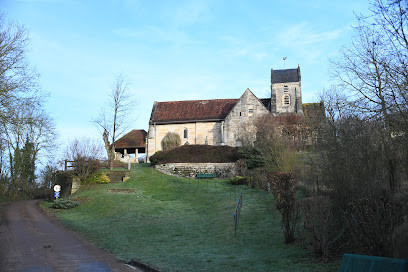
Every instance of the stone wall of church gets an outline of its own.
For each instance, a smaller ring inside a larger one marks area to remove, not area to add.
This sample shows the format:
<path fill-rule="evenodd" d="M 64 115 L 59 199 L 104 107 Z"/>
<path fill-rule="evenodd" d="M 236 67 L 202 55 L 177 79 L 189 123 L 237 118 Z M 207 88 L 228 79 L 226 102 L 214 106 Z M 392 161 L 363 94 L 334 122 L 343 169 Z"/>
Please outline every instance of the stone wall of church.
<path fill-rule="evenodd" d="M 197 144 L 220 145 L 222 140 L 221 133 L 221 122 L 195 122 L 193 123 L 169 124 L 163 124 L 149 125 L 148 142 L 148 157 L 152 156 L 157 151 L 161 150 L 161 142 L 165 135 L 169 132 L 177 133 L 180 137 L 182 145 L 187 144 Z M 187 128 L 187 138 L 184 138 L 184 132 Z"/>
<path fill-rule="evenodd" d="M 259 116 L 270 113 L 269 112 L 250 90 L 247 89 L 241 97 L 235 106 L 226 118 L 224 126 L 224 133 L 225 145 L 235 146 L 239 146 L 248 141 L 252 143 L 255 139 L 256 130 L 255 129 L 254 123 Z"/>

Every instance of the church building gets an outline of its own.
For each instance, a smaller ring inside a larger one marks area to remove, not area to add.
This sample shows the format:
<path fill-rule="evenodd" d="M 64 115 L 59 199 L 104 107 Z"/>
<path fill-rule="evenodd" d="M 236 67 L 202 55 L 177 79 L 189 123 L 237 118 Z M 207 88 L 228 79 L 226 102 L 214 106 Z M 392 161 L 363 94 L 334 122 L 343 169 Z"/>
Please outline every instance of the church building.
<path fill-rule="evenodd" d="M 271 70 L 271 98 L 260 99 L 255 96 L 250 89 L 246 89 L 239 99 L 222 99 L 183 101 L 154 102 L 150 119 L 147 140 L 147 159 L 161 149 L 161 142 L 164 136 L 169 132 L 180 134 L 181 144 L 219 145 L 240 146 L 246 137 L 254 137 L 256 133 L 254 126 L 254 121 L 260 116 L 265 114 L 280 115 L 293 113 L 303 115 L 302 104 L 301 81 L 300 66 L 296 69 Z"/>

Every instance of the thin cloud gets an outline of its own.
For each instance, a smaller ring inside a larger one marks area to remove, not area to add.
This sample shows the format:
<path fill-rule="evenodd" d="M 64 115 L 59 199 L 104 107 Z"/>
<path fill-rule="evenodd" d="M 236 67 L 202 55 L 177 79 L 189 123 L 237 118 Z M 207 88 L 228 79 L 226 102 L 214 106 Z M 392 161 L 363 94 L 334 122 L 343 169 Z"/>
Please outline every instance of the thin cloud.
<path fill-rule="evenodd" d="M 295 25 L 285 29 L 277 34 L 277 38 L 276 41 L 287 46 L 312 45 L 317 43 L 328 42 L 339 38 L 345 29 L 343 28 L 336 29 L 329 31 L 317 31 L 313 29 L 308 23 L 302 23 Z"/>
<path fill-rule="evenodd" d="M 210 17 L 209 3 L 202 1 L 192 1 L 178 7 L 176 11 L 172 16 L 173 22 L 176 27 L 193 24 L 200 22 L 205 21 Z"/>

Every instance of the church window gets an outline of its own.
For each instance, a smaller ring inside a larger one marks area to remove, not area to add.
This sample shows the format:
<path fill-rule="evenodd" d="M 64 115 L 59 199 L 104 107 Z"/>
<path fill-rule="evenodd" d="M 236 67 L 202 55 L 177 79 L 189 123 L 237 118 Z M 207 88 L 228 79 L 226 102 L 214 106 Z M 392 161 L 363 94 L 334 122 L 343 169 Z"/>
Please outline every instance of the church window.
<path fill-rule="evenodd" d="M 188 130 L 186 127 L 184 130 L 184 139 L 187 139 L 188 137 Z"/>
<path fill-rule="evenodd" d="M 289 106 L 290 104 L 290 96 L 287 94 L 286 93 L 283 97 L 283 105 L 285 106 Z"/>
<path fill-rule="evenodd" d="M 248 116 L 253 116 L 254 109 L 252 108 L 254 107 L 249 107 L 248 110 Z"/>

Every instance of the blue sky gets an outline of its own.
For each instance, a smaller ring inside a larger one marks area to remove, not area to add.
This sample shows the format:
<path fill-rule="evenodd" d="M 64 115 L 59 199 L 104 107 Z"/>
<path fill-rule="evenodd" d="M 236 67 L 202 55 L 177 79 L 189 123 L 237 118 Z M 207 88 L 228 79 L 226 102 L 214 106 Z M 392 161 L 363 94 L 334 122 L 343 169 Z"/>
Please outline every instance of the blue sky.
<path fill-rule="evenodd" d="M 294 68 L 301 65 L 303 102 L 318 102 L 317 93 L 330 86 L 329 59 L 335 56 L 343 45 L 350 41 L 355 20 L 354 13 L 367 12 L 369 5 L 368 0 L 321 1 L 282 1 L 278 0 L 262 1 L 211 1 L 151 1 L 125 0 L 97 1 L 75 0 L 0 0 L 0 9 L 6 12 L 6 17 L 25 25 L 30 30 L 31 38 L 29 60 L 40 74 L 40 85 L 50 93 L 46 108 L 54 119 L 63 145 L 70 140 L 83 137 L 100 138 L 98 131 L 91 121 L 98 115 L 100 108 L 104 106 L 116 75 L 122 73 L 126 76 L 131 92 L 135 98 L 134 111 L 128 115 L 131 122 L 129 129 L 147 129 L 153 101 L 229 98 L 239 98 L 246 88 L 250 88 L 259 98 L 267 97 L 270 89 L 270 69 L 284 69 L 283 57 L 287 57 L 285 67 Z"/>

